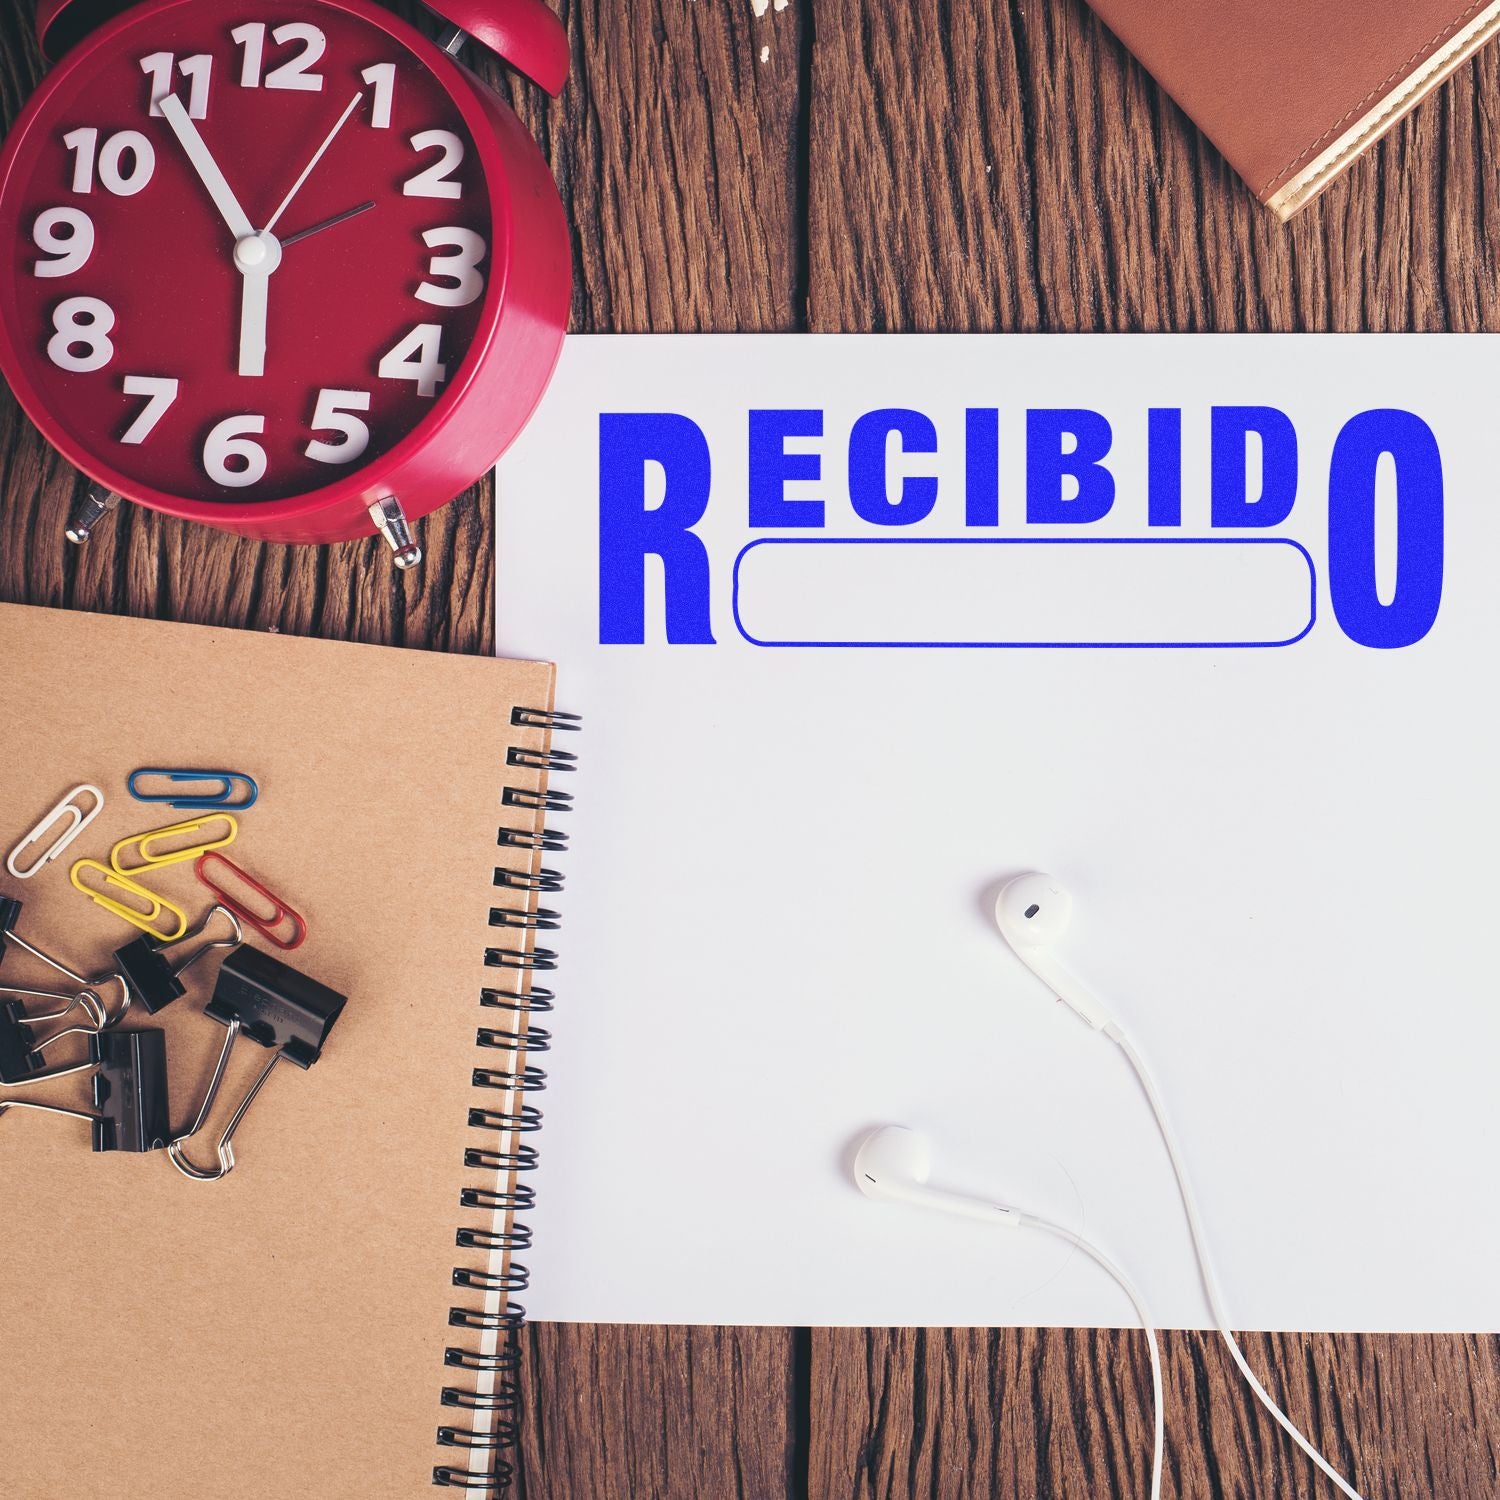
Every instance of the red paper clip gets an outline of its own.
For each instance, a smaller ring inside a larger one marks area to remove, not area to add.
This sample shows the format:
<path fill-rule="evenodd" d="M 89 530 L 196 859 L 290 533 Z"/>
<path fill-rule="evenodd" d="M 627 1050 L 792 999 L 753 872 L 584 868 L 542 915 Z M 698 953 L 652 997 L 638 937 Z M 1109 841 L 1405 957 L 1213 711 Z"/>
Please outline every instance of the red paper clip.
<path fill-rule="evenodd" d="M 284 951 L 290 951 L 300 946 L 307 936 L 307 924 L 302 916 L 229 859 L 216 851 L 209 851 L 199 856 L 194 866 L 196 876 L 224 906 L 263 935 L 271 943 Z M 205 870 L 212 863 L 222 865 L 246 888 L 264 901 L 270 909 L 268 914 L 253 910 L 231 891 L 215 881 Z M 293 930 L 289 940 L 277 934 L 288 922 Z"/>

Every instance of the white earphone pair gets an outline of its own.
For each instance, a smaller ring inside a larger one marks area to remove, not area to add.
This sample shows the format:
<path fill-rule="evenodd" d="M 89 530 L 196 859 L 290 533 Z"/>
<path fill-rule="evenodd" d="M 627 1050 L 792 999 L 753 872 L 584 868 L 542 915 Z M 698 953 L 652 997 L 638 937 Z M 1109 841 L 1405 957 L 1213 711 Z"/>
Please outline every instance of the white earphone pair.
<path fill-rule="evenodd" d="M 1202 1221 L 1161 1096 L 1142 1056 L 1095 996 L 1054 957 L 1053 946 L 1067 932 L 1072 916 L 1072 896 L 1054 877 L 1036 872 L 1015 876 L 1003 887 L 996 902 L 995 919 L 1002 936 L 1025 965 L 1088 1026 L 1115 1042 L 1131 1065 L 1151 1107 L 1178 1184 L 1203 1284 L 1218 1329 L 1243 1379 L 1260 1402 L 1299 1447 L 1349 1500 L 1362 1500 L 1357 1491 L 1331 1465 L 1278 1406 L 1248 1364 L 1230 1328 L 1210 1259 Z M 856 1185 L 867 1195 L 1008 1226 L 1041 1230 L 1073 1244 L 1108 1272 L 1129 1296 L 1145 1328 L 1152 1367 L 1154 1403 L 1154 1451 L 1150 1496 L 1156 1500 L 1160 1492 L 1163 1440 L 1163 1400 L 1159 1352 L 1152 1320 L 1138 1291 L 1123 1271 L 1096 1246 L 1048 1219 L 1007 1206 L 928 1186 L 930 1155 L 925 1138 L 903 1127 L 885 1126 L 865 1137 L 853 1160 Z"/>

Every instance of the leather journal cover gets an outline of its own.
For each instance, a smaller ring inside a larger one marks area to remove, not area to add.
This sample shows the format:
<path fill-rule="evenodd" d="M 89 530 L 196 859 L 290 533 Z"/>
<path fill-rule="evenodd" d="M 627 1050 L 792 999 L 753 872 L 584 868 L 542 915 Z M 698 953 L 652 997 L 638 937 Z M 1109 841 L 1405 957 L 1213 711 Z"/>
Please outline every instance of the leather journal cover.
<path fill-rule="evenodd" d="M 1500 28 L 1500 0 L 1464 4 L 1462 0 L 1090 0 L 1093 9 L 1212 141 L 1261 200 L 1284 221 L 1310 201 Z"/>

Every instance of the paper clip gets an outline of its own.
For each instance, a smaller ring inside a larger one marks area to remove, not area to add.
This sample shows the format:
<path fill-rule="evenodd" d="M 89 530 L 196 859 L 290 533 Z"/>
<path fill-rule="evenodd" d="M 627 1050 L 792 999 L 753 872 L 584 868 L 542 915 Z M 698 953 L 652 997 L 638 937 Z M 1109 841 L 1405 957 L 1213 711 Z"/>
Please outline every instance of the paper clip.
<path fill-rule="evenodd" d="M 230 771 L 144 767 L 132 771 L 127 779 L 127 791 L 137 801 L 163 803 L 178 810 L 242 810 L 253 806 L 258 799 L 260 787 L 251 776 Z M 219 783 L 219 789 L 186 796 L 176 791 L 142 792 L 138 784 L 141 778 L 160 777 L 173 785 L 188 783 Z M 236 800 L 236 786 L 243 786 L 245 793 L 242 800 Z"/>
<path fill-rule="evenodd" d="M 94 1152 L 144 1152 L 165 1148 L 170 1133 L 165 1034 L 158 1030 L 101 1033 L 91 1037 L 88 1060 L 26 1079 L 28 1085 L 86 1071 L 93 1071 L 93 1100 L 97 1114 L 59 1106 L 20 1100 L 0 1099 L 0 1114 L 15 1107 L 90 1121 Z"/>
<path fill-rule="evenodd" d="M 192 1126 L 168 1144 L 169 1158 L 182 1174 L 197 1181 L 218 1181 L 235 1168 L 233 1137 L 244 1116 L 277 1064 L 285 1060 L 306 1071 L 319 1059 L 323 1045 L 346 1003 L 347 998 L 256 948 L 242 947 L 225 958 L 204 1014 L 226 1027 L 226 1036 L 204 1098 Z M 217 1165 L 213 1170 L 196 1167 L 186 1157 L 185 1146 L 202 1128 L 216 1100 L 234 1044 L 241 1033 L 262 1046 L 274 1049 L 272 1056 L 240 1102 L 216 1145 Z"/>
<path fill-rule="evenodd" d="M 194 866 L 197 878 L 217 899 L 220 904 L 257 931 L 268 941 L 283 951 L 294 951 L 306 940 L 307 924 L 302 916 L 239 866 L 221 854 L 211 850 L 200 855 Z M 247 890 L 263 900 L 269 909 L 268 914 L 254 910 L 207 873 L 211 866 L 223 866 Z M 291 930 L 285 937 L 280 933 L 289 923 Z"/>
<path fill-rule="evenodd" d="M 186 912 L 174 903 L 153 893 L 130 878 L 93 859 L 84 859 L 74 863 L 70 870 L 70 882 L 97 904 L 163 943 L 173 943 L 187 934 L 189 924 Z M 145 909 L 129 906 L 101 891 L 92 890 L 82 882 L 83 871 L 94 871 L 103 877 L 104 884 L 135 898 Z M 163 913 L 169 913 L 177 920 L 175 929 L 167 932 L 154 925 Z"/>
<path fill-rule="evenodd" d="M 194 859 L 205 852 L 228 845 L 238 836 L 238 820 L 230 813 L 212 813 L 202 818 L 185 821 L 125 838 L 113 846 L 110 855 L 110 866 L 119 875 L 132 876 L 153 868 L 160 868 Z M 221 820 L 229 829 L 225 836 L 213 839 L 200 839 L 187 845 L 158 853 L 153 851 L 153 846 L 174 837 L 190 837 Z M 124 858 L 125 852 L 133 848 L 139 852 L 139 863 L 126 864 Z"/>
<path fill-rule="evenodd" d="M 82 784 L 67 792 L 20 841 L 6 857 L 6 870 L 18 880 L 28 880 L 64 852 L 83 830 L 104 808 L 104 793 L 92 784 Z M 43 851 L 25 869 L 19 868 L 18 857 L 41 841 L 56 823 L 66 817 L 67 825 Z M 93 798 L 93 807 L 85 812 L 79 805 L 77 799 L 86 792 Z"/>
<path fill-rule="evenodd" d="M 235 949 L 243 942 L 243 932 L 238 916 L 225 905 L 215 904 L 196 926 L 172 944 L 164 945 L 146 934 L 115 950 L 116 973 L 126 990 L 126 1004 L 113 1021 L 121 1020 L 133 999 L 138 999 L 148 1013 L 154 1015 L 187 991 L 180 976 L 215 948 Z M 167 957 L 166 949 L 180 947 L 205 933 L 215 918 L 221 916 L 227 921 L 230 936 L 209 940 L 185 957 L 174 962 Z"/>

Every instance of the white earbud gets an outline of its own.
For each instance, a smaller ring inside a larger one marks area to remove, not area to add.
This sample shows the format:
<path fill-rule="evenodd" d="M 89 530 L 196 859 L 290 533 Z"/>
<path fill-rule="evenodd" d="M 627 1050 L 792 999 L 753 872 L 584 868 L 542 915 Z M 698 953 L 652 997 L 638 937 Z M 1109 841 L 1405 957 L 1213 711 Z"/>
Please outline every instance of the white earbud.
<path fill-rule="evenodd" d="M 1220 1334 L 1245 1382 L 1268 1412 L 1301 1449 L 1349 1500 L 1362 1500 L 1352 1484 L 1334 1469 L 1274 1400 L 1249 1365 L 1234 1336 L 1208 1254 L 1207 1237 L 1179 1148 L 1158 1088 L 1141 1054 L 1090 991 L 1052 956 L 1051 947 L 1066 932 L 1072 917 L 1072 895 L 1051 875 L 1033 871 L 1010 879 L 996 900 L 995 916 L 1000 932 L 1019 957 L 1081 1020 L 1113 1041 L 1125 1055 L 1149 1101 L 1179 1187 L 1206 1294 Z"/>
<path fill-rule="evenodd" d="M 995 918 L 1001 933 L 1020 959 L 1067 1005 L 1092 1028 L 1102 1030 L 1112 1025 L 1112 1019 L 1091 992 L 1052 956 L 1051 946 L 1066 933 L 1071 920 L 1072 897 L 1065 887 L 1053 877 L 1036 871 L 1011 878 L 1002 889 L 995 905 Z"/>
<path fill-rule="evenodd" d="M 1019 1225 L 1022 1217 L 1015 1209 L 976 1198 L 931 1188 L 926 1184 L 930 1173 L 930 1147 L 924 1135 L 901 1126 L 884 1126 L 873 1131 L 861 1142 L 854 1160 L 855 1183 L 868 1197 L 898 1201 L 992 1223 Z"/>

